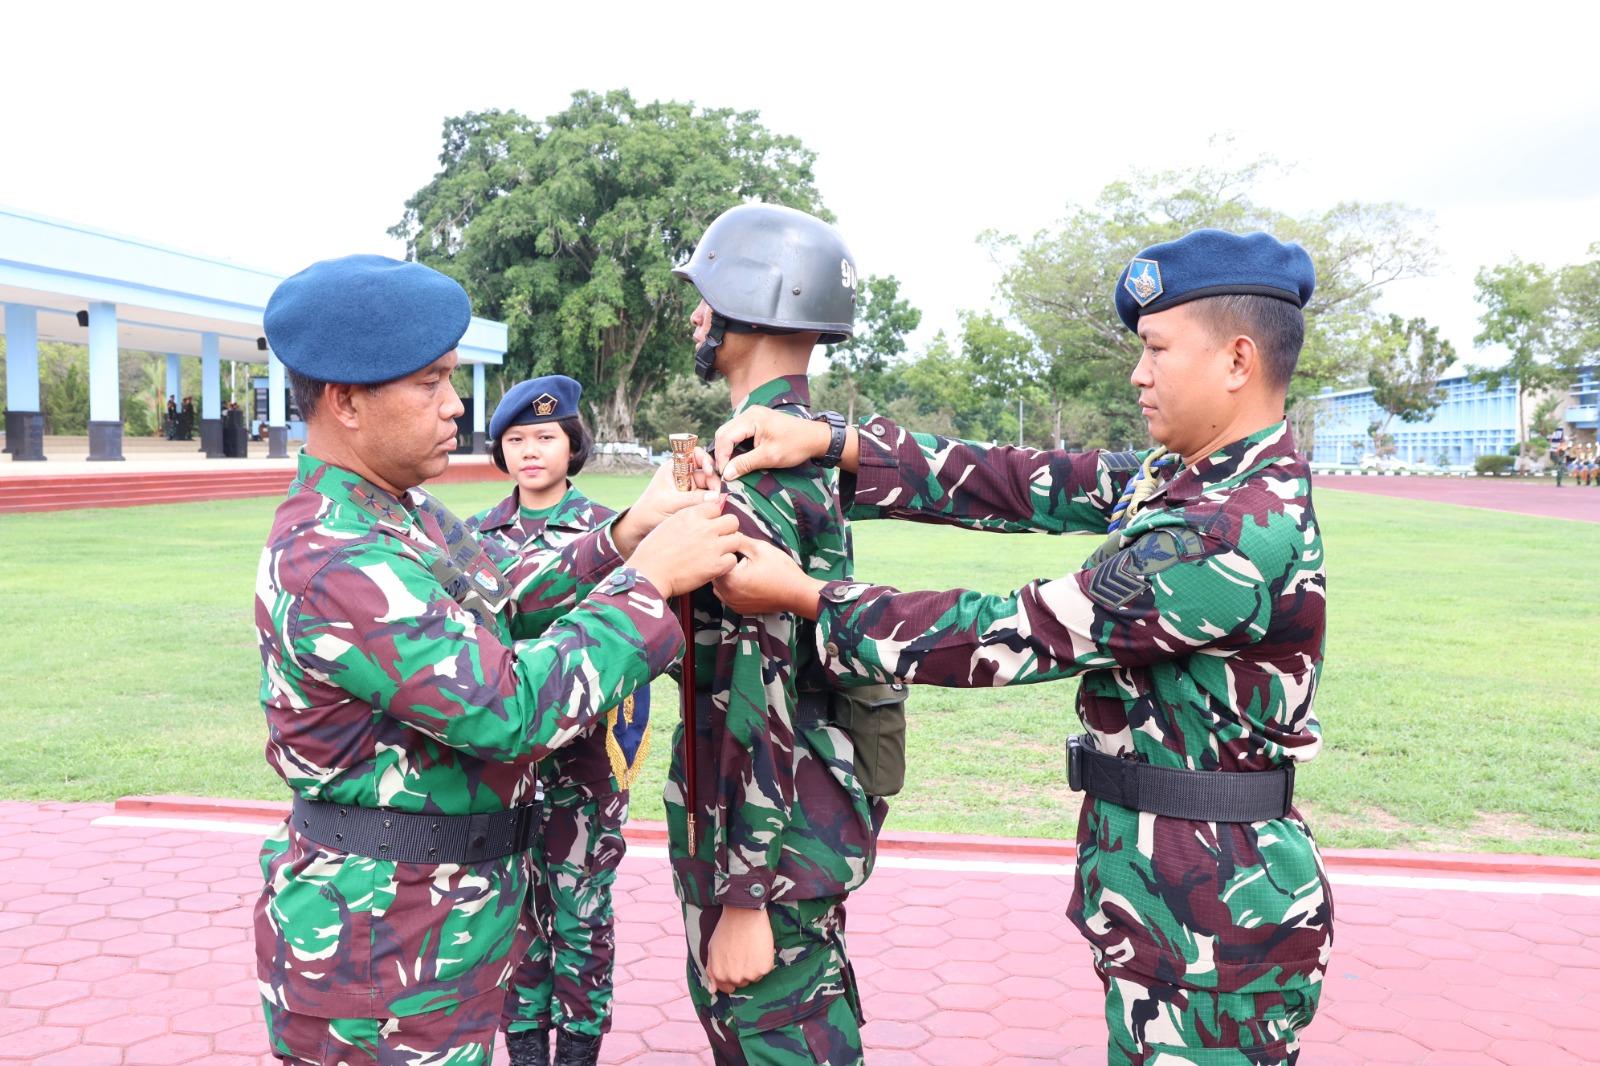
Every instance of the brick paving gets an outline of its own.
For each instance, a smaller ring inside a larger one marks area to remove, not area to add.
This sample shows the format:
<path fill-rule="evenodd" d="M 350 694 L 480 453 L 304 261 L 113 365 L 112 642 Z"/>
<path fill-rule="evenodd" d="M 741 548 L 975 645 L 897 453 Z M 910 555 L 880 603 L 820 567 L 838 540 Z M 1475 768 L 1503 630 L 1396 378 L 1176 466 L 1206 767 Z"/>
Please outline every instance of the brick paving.
<path fill-rule="evenodd" d="M 0 1062 L 43 1066 L 200 1063 L 222 1066 L 268 1063 L 253 973 L 251 906 L 260 886 L 254 855 L 264 822 L 213 820 L 179 828 L 154 815 L 117 814 L 109 805 L 0 803 L 9 834 L 0 843 Z M 1556 1064 L 1600 1061 L 1600 863 L 1573 861 L 1418 862 L 1412 869 L 1371 853 L 1333 853 L 1338 938 L 1321 1011 L 1306 1035 L 1308 1064 Z M 880 1066 L 1105 1062 L 1099 989 L 1084 945 L 1062 914 L 1070 889 L 1070 866 L 1018 845 L 981 861 L 946 840 L 906 833 L 848 909 L 849 937 L 870 1018 L 865 1033 L 869 1061 Z M 616 1027 L 603 1049 L 604 1062 L 651 1064 L 708 1062 L 702 1034 L 684 995 L 681 926 L 657 835 L 642 825 L 618 879 L 619 971 Z"/>

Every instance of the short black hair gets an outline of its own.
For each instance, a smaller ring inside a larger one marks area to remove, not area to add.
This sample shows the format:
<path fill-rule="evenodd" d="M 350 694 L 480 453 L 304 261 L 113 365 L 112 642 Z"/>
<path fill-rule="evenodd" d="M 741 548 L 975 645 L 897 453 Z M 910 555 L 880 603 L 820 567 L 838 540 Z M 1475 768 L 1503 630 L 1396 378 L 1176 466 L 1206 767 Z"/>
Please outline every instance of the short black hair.
<path fill-rule="evenodd" d="M 307 376 L 286 367 L 287 380 L 302 422 L 310 422 L 320 405 L 325 386 L 331 383 Z M 369 392 L 375 392 L 386 382 L 366 385 Z"/>
<path fill-rule="evenodd" d="M 1189 302 L 1196 314 L 1215 337 L 1224 334 L 1249 336 L 1256 343 L 1269 384 L 1287 389 L 1304 342 L 1305 323 L 1302 310 L 1292 302 L 1268 296 L 1249 294 L 1226 294 L 1200 298 Z"/>
<path fill-rule="evenodd" d="M 594 444 L 592 436 L 579 415 L 556 420 L 555 424 L 565 432 L 569 441 L 570 456 L 566 477 L 574 477 L 579 473 L 592 453 Z M 503 472 L 509 472 L 501 445 L 501 436 L 516 426 L 511 426 L 491 443 L 491 457 L 496 466 Z"/>

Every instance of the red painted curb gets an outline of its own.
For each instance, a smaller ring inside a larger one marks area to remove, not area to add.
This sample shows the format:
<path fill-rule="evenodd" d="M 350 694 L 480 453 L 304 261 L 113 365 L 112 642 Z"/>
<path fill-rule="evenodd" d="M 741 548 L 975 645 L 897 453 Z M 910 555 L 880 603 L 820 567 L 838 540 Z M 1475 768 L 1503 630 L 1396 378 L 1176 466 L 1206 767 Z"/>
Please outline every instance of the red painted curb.
<path fill-rule="evenodd" d="M 1564 877 L 1600 880 L 1600 861 L 1568 857 L 1504 854 L 1443 853 L 1370 849 L 1323 849 L 1326 864 L 1342 870 L 1394 871 L 1401 870 L 1522 877 Z M 913 831 L 885 831 L 879 838 L 880 852 L 970 859 L 981 858 L 1047 862 L 1071 862 L 1076 856 L 1073 842 L 1047 839 L 955 835 Z M 287 802 L 161 795 L 121 797 L 113 807 L 122 814 L 159 814 L 251 819 L 278 822 L 288 813 Z M 628 822 L 625 834 L 630 843 L 663 845 L 667 843 L 666 823 L 640 820 Z"/>

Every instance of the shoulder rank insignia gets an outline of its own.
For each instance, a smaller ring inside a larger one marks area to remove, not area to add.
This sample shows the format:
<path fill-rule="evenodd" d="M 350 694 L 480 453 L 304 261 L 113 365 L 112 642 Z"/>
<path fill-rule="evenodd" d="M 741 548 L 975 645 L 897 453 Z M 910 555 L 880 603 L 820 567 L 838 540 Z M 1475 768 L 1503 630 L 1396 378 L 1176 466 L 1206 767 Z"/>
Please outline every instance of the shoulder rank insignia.
<path fill-rule="evenodd" d="M 1124 287 L 1139 306 L 1144 307 L 1162 294 L 1164 290 L 1158 262 L 1135 257 L 1130 264 Z"/>
<path fill-rule="evenodd" d="M 546 417 L 554 413 L 558 405 L 558 399 L 548 393 L 543 393 L 532 401 L 532 407 L 536 416 Z"/>
<path fill-rule="evenodd" d="M 1204 552 L 1204 542 L 1198 534 L 1188 529 L 1161 528 L 1142 535 L 1130 545 L 1100 562 L 1090 573 L 1087 590 L 1090 597 L 1104 606 L 1115 609 L 1126 606 L 1150 585 L 1152 577 L 1187 559 L 1194 559 Z"/>

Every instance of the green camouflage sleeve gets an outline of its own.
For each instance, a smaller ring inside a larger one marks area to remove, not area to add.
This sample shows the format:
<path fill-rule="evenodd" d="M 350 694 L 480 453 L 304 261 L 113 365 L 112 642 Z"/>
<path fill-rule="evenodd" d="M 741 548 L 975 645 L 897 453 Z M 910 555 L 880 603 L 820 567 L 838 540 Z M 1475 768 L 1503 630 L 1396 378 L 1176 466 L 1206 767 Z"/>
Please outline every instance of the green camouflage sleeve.
<path fill-rule="evenodd" d="M 995 687 L 1048 681 L 1098 669 L 1138 667 L 1186 656 L 1200 649 L 1237 647 L 1261 639 L 1271 618 L 1270 582 L 1250 560 L 1223 542 L 1179 526 L 1153 529 L 1091 569 L 1050 581 L 1036 581 L 1009 595 L 988 595 L 968 590 L 902 592 L 886 587 L 834 581 L 824 587 L 818 629 L 819 652 L 830 676 L 843 685 L 897 681 L 953 687 Z"/>
<path fill-rule="evenodd" d="M 732 654 L 728 674 L 726 732 L 719 751 L 717 788 L 727 827 L 716 843 L 717 901 L 727 906 L 757 906 L 770 897 L 782 854 L 785 831 L 791 820 L 796 799 L 793 769 L 795 682 L 793 670 L 797 640 L 796 616 L 785 614 L 724 617 L 722 632 L 724 651 Z M 758 494 L 739 482 L 729 484 L 724 513 L 736 514 L 744 534 L 779 545 L 793 556 L 798 537 L 791 512 L 785 512 L 781 493 Z M 719 661 L 718 685 L 722 684 L 721 667 L 730 660 L 726 656 Z"/>
<path fill-rule="evenodd" d="M 682 633 L 657 590 L 632 570 L 622 569 L 537 639 L 510 645 L 454 602 L 421 561 L 379 543 L 357 544 L 343 550 L 304 581 L 303 590 L 283 604 L 289 652 L 299 667 L 449 746 L 491 760 L 539 759 L 583 730 L 590 721 L 666 668 L 682 647 Z"/>
<path fill-rule="evenodd" d="M 849 518 L 898 518 L 1001 532 L 1106 532 L 1110 509 L 1139 462 L 1135 453 L 1045 451 L 987 444 L 909 432 L 886 418 L 874 417 L 859 426 L 859 466 L 854 478 L 845 477 L 841 484 Z"/>
<path fill-rule="evenodd" d="M 511 603 L 513 632 L 518 636 L 542 633 L 549 625 L 592 591 L 603 579 L 623 563 L 614 543 L 609 521 L 556 548 L 550 548 L 532 540 L 499 567 L 512 584 Z"/>

